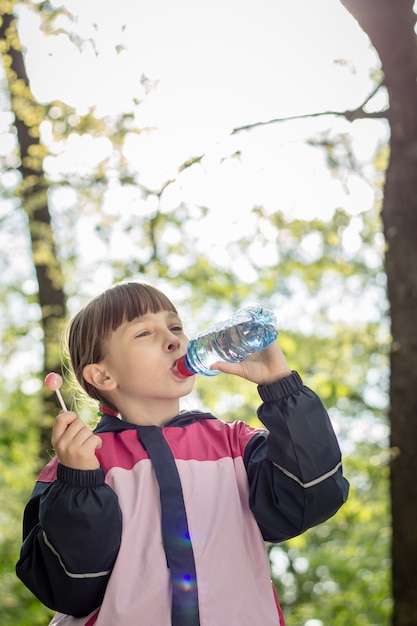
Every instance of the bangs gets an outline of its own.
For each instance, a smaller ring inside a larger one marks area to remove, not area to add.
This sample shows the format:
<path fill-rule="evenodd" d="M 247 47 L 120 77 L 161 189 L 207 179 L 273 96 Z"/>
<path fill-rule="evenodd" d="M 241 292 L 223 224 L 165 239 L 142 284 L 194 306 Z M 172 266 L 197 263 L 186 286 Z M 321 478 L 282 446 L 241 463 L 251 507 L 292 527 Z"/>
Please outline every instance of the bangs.
<path fill-rule="evenodd" d="M 114 331 L 125 321 L 129 322 L 138 317 L 151 313 L 157 313 L 163 311 L 172 311 L 176 313 L 178 312 L 167 296 L 153 286 L 139 283 L 121 283 L 109 289 L 100 296 L 99 295 L 101 314 L 102 312 L 101 328 L 103 336 L 107 336 L 110 331 Z"/>

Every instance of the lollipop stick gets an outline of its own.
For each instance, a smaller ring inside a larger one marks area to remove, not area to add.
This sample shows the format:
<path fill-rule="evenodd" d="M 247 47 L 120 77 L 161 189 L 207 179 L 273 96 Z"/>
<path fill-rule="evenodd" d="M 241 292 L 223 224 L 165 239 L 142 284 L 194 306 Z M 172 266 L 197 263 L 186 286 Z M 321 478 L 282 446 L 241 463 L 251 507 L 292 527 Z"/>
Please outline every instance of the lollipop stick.
<path fill-rule="evenodd" d="M 67 407 L 66 406 L 61 393 L 59 389 L 56 389 L 55 391 L 61 406 L 64 411 L 67 411 Z"/>

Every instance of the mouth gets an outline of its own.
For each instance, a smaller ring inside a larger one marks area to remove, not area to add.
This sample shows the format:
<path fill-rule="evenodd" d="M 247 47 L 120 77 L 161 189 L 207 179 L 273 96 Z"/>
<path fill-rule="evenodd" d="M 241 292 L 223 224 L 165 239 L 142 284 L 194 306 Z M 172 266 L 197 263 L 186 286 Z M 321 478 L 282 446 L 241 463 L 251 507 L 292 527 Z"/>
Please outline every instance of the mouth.
<path fill-rule="evenodd" d="M 178 367 L 178 359 L 176 359 L 170 369 L 173 375 L 178 379 L 183 380 L 187 379 L 191 375 L 187 375 L 181 372 Z"/>

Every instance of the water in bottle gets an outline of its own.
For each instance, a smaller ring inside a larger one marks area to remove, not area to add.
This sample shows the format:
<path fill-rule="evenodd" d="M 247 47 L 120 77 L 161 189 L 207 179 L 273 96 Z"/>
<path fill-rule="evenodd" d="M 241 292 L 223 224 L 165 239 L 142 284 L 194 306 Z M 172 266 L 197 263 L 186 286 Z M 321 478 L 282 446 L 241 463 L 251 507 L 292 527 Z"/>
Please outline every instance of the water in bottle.
<path fill-rule="evenodd" d="M 220 370 L 211 370 L 210 365 L 217 361 L 240 362 L 253 353 L 265 349 L 275 341 L 278 335 L 276 328 L 276 318 L 273 312 L 257 304 L 251 304 L 241 308 L 230 318 L 211 327 L 189 342 L 186 354 L 179 358 L 175 365 L 177 373 L 185 377 L 198 373 L 210 376 L 219 374 Z"/>

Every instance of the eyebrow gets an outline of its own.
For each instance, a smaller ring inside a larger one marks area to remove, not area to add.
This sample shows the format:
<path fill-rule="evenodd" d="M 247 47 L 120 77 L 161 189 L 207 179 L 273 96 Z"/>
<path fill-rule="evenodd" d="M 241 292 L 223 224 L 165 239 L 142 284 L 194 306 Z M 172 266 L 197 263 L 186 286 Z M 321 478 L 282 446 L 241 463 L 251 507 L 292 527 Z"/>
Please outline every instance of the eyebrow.
<path fill-rule="evenodd" d="M 175 319 L 180 321 L 181 318 L 180 318 L 179 314 L 173 311 L 159 311 L 156 313 L 147 313 L 143 315 L 138 316 L 130 321 L 128 324 L 129 326 L 132 325 L 145 321 L 145 322 L 150 319 L 152 319 L 152 316 L 158 313 L 166 313 L 167 318 L 170 318 Z"/>

